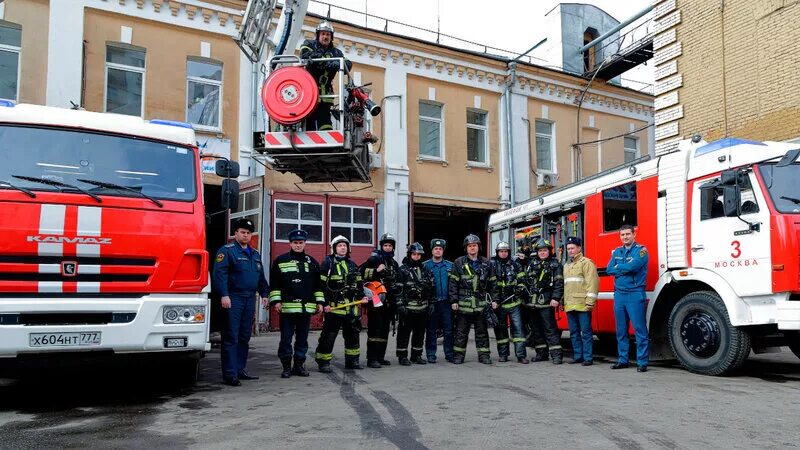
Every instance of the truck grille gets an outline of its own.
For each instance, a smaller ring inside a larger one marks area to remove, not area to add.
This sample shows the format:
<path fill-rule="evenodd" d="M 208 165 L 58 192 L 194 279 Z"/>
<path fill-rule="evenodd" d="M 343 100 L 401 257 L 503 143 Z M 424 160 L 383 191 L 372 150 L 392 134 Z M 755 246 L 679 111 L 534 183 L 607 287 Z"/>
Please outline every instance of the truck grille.
<path fill-rule="evenodd" d="M 0 272 L 0 281 L 20 281 L 35 282 L 39 281 L 86 282 L 146 282 L 150 276 L 146 274 L 78 274 L 74 276 L 66 276 L 58 274 L 23 273 L 7 272 Z"/>
<path fill-rule="evenodd" d="M 156 270 L 156 260 L 152 258 L 133 257 L 77 256 L 0 255 L 0 282 L 17 282 L 25 283 L 48 282 L 141 283 L 146 283 Z"/>

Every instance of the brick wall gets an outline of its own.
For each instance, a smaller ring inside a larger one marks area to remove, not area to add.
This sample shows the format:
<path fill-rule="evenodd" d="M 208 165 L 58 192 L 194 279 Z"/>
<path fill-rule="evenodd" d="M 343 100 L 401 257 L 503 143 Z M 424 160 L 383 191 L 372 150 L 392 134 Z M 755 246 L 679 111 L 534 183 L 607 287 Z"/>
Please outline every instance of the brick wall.
<path fill-rule="evenodd" d="M 656 121 L 658 128 L 657 139 L 662 145 L 674 138 L 688 138 L 699 132 L 708 142 L 727 136 L 761 140 L 785 140 L 800 137 L 800 16 L 800 0 L 725 0 L 724 4 L 719 0 L 668 0 L 658 4 L 666 11 L 674 3 L 675 9 L 659 18 L 656 27 L 659 34 L 656 39 L 670 44 L 656 49 L 658 92 Z M 672 17 L 677 12 L 679 19 Z"/>

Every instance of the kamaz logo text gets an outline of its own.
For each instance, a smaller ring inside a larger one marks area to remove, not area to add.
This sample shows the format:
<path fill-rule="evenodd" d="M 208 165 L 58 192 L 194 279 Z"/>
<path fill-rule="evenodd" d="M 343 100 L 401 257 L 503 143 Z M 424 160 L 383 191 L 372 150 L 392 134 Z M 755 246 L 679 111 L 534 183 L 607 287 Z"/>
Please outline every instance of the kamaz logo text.
<path fill-rule="evenodd" d="M 27 236 L 27 242 L 48 243 L 84 244 L 111 244 L 111 238 L 93 237 L 78 237 L 56 236 L 49 236 L 35 235 L 33 236 Z"/>

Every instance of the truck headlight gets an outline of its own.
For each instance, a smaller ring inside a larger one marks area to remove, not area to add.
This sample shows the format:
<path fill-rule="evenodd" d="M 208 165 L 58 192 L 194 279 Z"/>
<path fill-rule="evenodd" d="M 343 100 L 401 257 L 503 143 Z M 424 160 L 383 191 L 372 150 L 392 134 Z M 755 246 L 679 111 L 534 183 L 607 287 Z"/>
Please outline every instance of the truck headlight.
<path fill-rule="evenodd" d="M 181 306 L 164 306 L 162 316 L 164 324 L 197 323 L 204 323 L 206 315 L 205 306 Z"/>

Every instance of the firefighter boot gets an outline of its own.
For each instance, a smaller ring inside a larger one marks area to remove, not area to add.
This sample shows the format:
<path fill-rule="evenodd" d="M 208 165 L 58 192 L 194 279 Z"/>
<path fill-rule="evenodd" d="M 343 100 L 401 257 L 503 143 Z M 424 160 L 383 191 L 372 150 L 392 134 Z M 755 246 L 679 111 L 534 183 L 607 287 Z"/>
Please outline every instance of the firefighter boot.
<path fill-rule="evenodd" d="M 357 359 L 352 359 L 354 360 L 346 360 L 345 365 L 345 369 L 350 369 L 359 370 L 364 368 L 362 367 Z"/>
<path fill-rule="evenodd" d="M 281 374 L 281 378 L 290 378 L 292 375 L 291 358 L 287 358 L 283 357 L 285 358 L 280 358 L 282 365 L 283 369 Z"/>
<path fill-rule="evenodd" d="M 304 366 L 305 361 L 304 359 L 294 358 L 294 365 L 292 370 L 292 374 L 303 377 L 307 377 L 310 375 Z"/>
<path fill-rule="evenodd" d="M 421 357 L 421 355 L 411 356 L 411 362 L 415 363 L 413 364 L 423 365 L 427 364 L 426 360 Z"/>
<path fill-rule="evenodd" d="M 480 354 L 479 357 L 479 363 L 484 364 L 490 365 L 493 363 L 489 354 Z"/>
<path fill-rule="evenodd" d="M 404 366 L 409 366 L 412 364 L 406 356 L 402 356 L 398 358 L 398 361 L 399 365 Z"/>
<path fill-rule="evenodd" d="M 555 349 L 550 351 L 550 357 L 554 365 L 558 365 L 562 364 L 563 360 L 563 356 L 562 351 L 561 349 Z"/>
<path fill-rule="evenodd" d="M 381 368 L 382 366 L 380 362 L 376 360 L 371 360 L 367 362 L 367 367 L 372 368 Z"/>
<path fill-rule="evenodd" d="M 535 348 L 536 355 L 533 359 L 532 361 L 535 362 L 544 361 L 548 360 L 547 349 L 545 348 Z"/>
<path fill-rule="evenodd" d="M 324 373 L 332 373 L 332 368 L 331 370 L 330 362 L 326 361 L 318 361 L 318 368 L 319 372 Z"/>
<path fill-rule="evenodd" d="M 463 364 L 464 362 L 464 355 L 462 354 L 456 354 L 453 358 L 452 362 L 454 363 L 452 364 Z"/>

